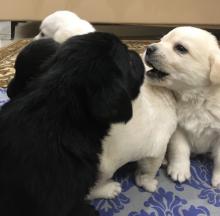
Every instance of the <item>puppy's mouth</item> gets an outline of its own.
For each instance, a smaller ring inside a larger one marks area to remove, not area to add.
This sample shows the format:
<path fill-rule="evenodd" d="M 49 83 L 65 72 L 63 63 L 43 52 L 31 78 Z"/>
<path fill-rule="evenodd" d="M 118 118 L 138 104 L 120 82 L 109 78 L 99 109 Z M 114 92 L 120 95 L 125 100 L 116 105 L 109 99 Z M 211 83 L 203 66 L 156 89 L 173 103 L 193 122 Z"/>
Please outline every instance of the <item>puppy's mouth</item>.
<path fill-rule="evenodd" d="M 147 76 L 152 79 L 159 79 L 161 80 L 168 76 L 169 74 L 160 70 L 157 69 L 153 64 L 148 61 L 146 61 L 147 65 L 153 69 L 148 70 L 146 73 Z"/>

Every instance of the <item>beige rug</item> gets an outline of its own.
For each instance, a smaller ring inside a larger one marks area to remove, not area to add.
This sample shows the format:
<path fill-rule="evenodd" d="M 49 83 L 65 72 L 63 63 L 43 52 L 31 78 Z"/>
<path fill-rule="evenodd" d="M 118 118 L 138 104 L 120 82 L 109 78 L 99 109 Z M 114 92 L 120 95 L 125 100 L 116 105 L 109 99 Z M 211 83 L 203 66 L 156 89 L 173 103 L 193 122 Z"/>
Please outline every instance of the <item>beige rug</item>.
<path fill-rule="evenodd" d="M 14 64 L 16 57 L 20 50 L 30 42 L 30 40 L 21 40 L 14 42 L 9 45 L 5 47 L 0 49 L 0 87 L 7 87 L 8 84 L 11 79 L 13 78 L 14 74 Z"/>
<path fill-rule="evenodd" d="M 23 47 L 27 45 L 31 40 L 29 39 L 24 39 L 26 40 L 21 40 L 14 42 L 8 46 L 0 49 L 0 87 L 7 87 L 8 84 L 13 77 L 14 75 L 15 70 L 14 69 L 14 63 L 17 55 Z M 131 49 L 135 50 L 139 53 L 142 53 L 144 50 L 147 44 L 152 43 L 152 41 L 140 40 L 124 40 L 124 41 L 128 46 Z"/>

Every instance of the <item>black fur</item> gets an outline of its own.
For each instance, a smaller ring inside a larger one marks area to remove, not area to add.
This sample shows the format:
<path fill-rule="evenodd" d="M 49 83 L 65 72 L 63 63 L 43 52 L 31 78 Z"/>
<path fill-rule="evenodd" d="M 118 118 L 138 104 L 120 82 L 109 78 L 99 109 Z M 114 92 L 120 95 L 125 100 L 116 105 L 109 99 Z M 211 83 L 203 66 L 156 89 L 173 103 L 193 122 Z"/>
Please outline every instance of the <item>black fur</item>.
<path fill-rule="evenodd" d="M 15 75 L 14 77 L 9 84 L 7 88 L 7 93 L 9 98 L 11 98 L 11 99 L 15 97 L 19 94 L 24 92 L 29 82 L 36 77 L 40 76 L 43 72 L 41 68 L 42 65 L 45 64 L 48 59 L 55 53 L 59 46 L 59 43 L 56 42 L 52 39 L 43 39 L 38 41 L 34 41 L 25 47 L 19 54 L 16 59 L 15 64 Z"/>
<path fill-rule="evenodd" d="M 99 160 L 98 156 L 101 152 L 101 144 L 108 131 L 112 122 L 127 122 L 132 116 L 132 109 L 131 100 L 137 96 L 141 84 L 143 80 L 144 68 L 139 56 L 133 52 L 128 51 L 126 46 L 115 36 L 105 33 L 91 33 L 86 35 L 74 37 L 65 42 L 50 59 L 45 67 L 44 74 L 37 79 L 33 80 L 28 88 L 30 92 L 17 97 L 4 105 L 0 113 L 0 216 L 93 216 L 99 214 L 84 200 L 90 189 L 94 184 L 97 177 Z"/>

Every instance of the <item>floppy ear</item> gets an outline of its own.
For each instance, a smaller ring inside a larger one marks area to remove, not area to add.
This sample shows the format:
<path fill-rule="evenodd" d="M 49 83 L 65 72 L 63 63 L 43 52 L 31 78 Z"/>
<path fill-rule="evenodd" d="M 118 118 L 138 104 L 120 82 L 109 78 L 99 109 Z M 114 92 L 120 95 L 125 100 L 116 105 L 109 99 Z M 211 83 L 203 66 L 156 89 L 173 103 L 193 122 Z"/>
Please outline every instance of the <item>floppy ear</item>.
<path fill-rule="evenodd" d="M 211 64 L 210 79 L 212 83 L 216 84 L 220 84 L 220 50 L 219 53 L 216 54 L 211 57 Z"/>
<path fill-rule="evenodd" d="M 122 85 L 119 83 L 115 82 L 112 86 L 105 87 L 104 89 L 100 89 L 96 94 L 92 96 L 90 103 L 92 112 L 94 117 L 98 120 L 101 120 L 113 122 L 127 122 L 132 116 L 132 105 L 129 97 Z"/>
<path fill-rule="evenodd" d="M 131 99 L 124 85 L 125 82 L 122 81 L 120 77 L 113 77 L 112 74 L 120 74 L 118 73 L 114 73 L 110 70 L 119 70 L 115 65 L 109 65 L 109 67 L 103 67 L 99 65 L 95 72 L 99 77 L 95 77 L 99 83 L 99 89 L 95 88 L 90 88 L 88 95 L 89 103 L 90 108 L 93 116 L 99 121 L 118 122 L 127 122 L 132 116 L 132 108 Z M 102 70 L 104 74 L 97 73 L 97 70 Z M 100 83 L 102 83 L 101 85 L 100 87 Z"/>

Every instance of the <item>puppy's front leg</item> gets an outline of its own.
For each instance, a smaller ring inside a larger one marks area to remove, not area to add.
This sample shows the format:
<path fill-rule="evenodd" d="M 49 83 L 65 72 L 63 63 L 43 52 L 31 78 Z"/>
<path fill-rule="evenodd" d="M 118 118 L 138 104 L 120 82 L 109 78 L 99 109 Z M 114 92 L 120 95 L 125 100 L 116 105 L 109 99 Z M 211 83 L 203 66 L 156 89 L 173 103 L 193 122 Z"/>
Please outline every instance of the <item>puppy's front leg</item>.
<path fill-rule="evenodd" d="M 217 188 L 220 189 L 220 143 L 218 143 L 218 145 L 213 148 L 213 152 L 212 155 L 213 153 L 214 162 L 214 166 L 212 180 L 212 186 Z"/>
<path fill-rule="evenodd" d="M 185 180 L 189 179 L 191 175 L 190 172 L 190 147 L 184 135 L 180 129 L 178 128 L 171 138 L 170 142 L 168 146 L 168 173 L 174 181 L 184 182 Z"/>
<path fill-rule="evenodd" d="M 111 179 L 116 170 L 120 167 L 117 163 L 114 162 L 118 160 L 116 160 L 112 159 L 103 153 L 102 157 L 101 157 L 99 170 L 100 174 L 95 186 L 91 189 L 89 194 L 87 197 L 88 200 L 99 198 L 111 199 L 116 197 L 121 191 L 122 190 L 121 187 L 120 183 L 116 182 Z"/>
<path fill-rule="evenodd" d="M 156 191 L 158 183 L 158 182 L 155 178 L 156 174 L 160 167 L 164 158 L 164 154 L 160 157 L 155 157 L 157 158 L 149 157 L 145 158 L 139 161 L 138 162 L 139 167 L 135 177 L 136 183 L 138 186 L 142 187 L 146 190 L 150 192 L 152 192 Z"/>

